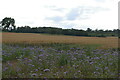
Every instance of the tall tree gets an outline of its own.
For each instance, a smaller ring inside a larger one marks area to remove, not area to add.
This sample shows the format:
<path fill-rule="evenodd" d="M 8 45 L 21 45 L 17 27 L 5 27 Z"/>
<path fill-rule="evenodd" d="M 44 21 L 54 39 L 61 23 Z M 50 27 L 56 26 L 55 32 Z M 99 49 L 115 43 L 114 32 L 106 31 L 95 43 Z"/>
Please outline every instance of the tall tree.
<path fill-rule="evenodd" d="M 12 26 L 14 30 L 16 29 L 15 22 L 14 18 L 8 17 L 6 17 L 3 19 L 2 20 L 0 23 L 2 25 L 3 29 L 6 29 L 7 27 L 7 31 L 9 29 L 10 25 Z"/>

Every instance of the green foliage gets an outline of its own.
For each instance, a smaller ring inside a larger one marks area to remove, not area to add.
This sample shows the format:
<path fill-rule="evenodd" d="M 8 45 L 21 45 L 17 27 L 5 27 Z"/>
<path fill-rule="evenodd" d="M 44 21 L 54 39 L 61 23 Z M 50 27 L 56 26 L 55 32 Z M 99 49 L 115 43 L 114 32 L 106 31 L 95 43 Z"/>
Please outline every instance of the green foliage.
<path fill-rule="evenodd" d="M 68 58 L 66 54 L 62 53 L 61 54 L 58 60 L 58 66 L 64 66 L 68 64 Z"/>
<path fill-rule="evenodd" d="M 16 29 L 15 22 L 14 18 L 9 17 L 5 17 L 4 20 L 3 18 L 1 22 L 0 22 L 3 27 L 3 30 L 5 30 L 9 31 L 10 24 L 14 29 L 12 30 L 15 30 Z M 7 29 L 6 30 L 6 28 L 7 28 Z"/>
<path fill-rule="evenodd" d="M 15 31 L 14 29 L 8 32 L 26 33 L 42 33 L 49 34 L 64 35 L 76 36 L 80 36 L 95 37 L 106 37 L 113 36 L 111 37 L 115 36 L 115 37 L 119 35 L 119 31 L 120 31 L 119 29 L 114 29 L 113 31 L 111 30 L 104 30 L 106 31 L 102 30 L 93 30 L 89 28 L 85 31 L 86 30 L 81 30 L 75 29 L 71 28 L 73 29 L 66 29 L 51 27 L 35 27 L 31 28 L 30 26 L 21 26 L 23 27 L 18 27 Z M 9 31 L 5 29 L 2 31 L 7 32 Z"/>
<path fill-rule="evenodd" d="M 70 29 L 65 29 L 53 27 L 35 27 L 31 28 L 30 26 L 25 26 L 17 27 L 17 28 L 16 30 L 15 22 L 14 18 L 9 17 L 5 17 L 0 23 L 2 26 L 0 26 L 0 27 L 4 27 L 2 28 L 4 29 L 0 28 L 0 30 L 1 30 L 5 32 L 10 32 L 25 33 L 45 33 L 50 34 L 65 35 L 77 36 L 81 36 L 96 37 L 104 37 L 113 36 L 117 37 L 115 36 L 119 37 L 120 30 L 118 29 L 111 30 L 107 30 L 99 29 L 101 30 L 95 29 L 97 30 L 93 30 L 89 28 L 88 27 L 86 31 L 84 30 L 72 29 L 74 28 Z M 13 28 L 13 29 L 10 30 L 10 24 Z"/>
<path fill-rule="evenodd" d="M 29 33 L 43 33 L 52 34 L 65 35 L 79 36 L 88 36 L 87 32 L 84 31 L 84 30 L 70 29 L 66 29 L 51 27 L 40 27 L 36 28 L 38 27 L 32 28 L 28 27 L 30 26 L 27 26 L 23 27 L 18 27 L 16 31 L 16 32 Z"/>
<path fill-rule="evenodd" d="M 36 47 L 38 46 L 19 46 L 16 44 L 18 46 L 8 45 L 4 45 L 3 48 L 4 49 L 3 56 L 4 56 L 3 61 L 3 68 L 2 77 L 5 78 L 45 78 L 115 78 L 119 76 L 117 75 L 118 69 L 118 60 L 117 55 L 118 57 L 117 49 L 106 49 L 108 50 L 100 49 L 90 49 L 87 47 L 80 47 L 76 46 L 72 47 L 69 47 L 69 49 L 65 50 L 61 48 L 60 50 L 57 50 L 58 47 L 59 49 L 59 46 L 55 44 L 54 47 L 50 46 L 46 47 L 42 46 L 43 45 Z M 23 54 L 28 53 L 30 54 L 22 57 L 22 58 L 20 57 L 16 59 L 14 57 L 15 54 L 19 54 L 16 56 L 25 55 Z M 6 62 L 4 61 L 7 54 L 10 54 L 11 59 L 7 59 Z M 68 45 L 71 46 L 73 45 Z M 67 45 L 66 47 L 68 47 Z M 55 48 L 56 47 L 56 50 Z M 15 59 L 12 59 L 13 58 Z"/>

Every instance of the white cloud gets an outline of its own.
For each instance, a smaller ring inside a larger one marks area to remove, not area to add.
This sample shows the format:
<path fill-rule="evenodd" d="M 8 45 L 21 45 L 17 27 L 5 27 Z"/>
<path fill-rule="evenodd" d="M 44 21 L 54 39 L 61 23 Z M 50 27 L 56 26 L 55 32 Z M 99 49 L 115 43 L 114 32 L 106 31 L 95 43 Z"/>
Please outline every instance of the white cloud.
<path fill-rule="evenodd" d="M 112 29 L 117 28 L 118 24 L 117 22 L 118 14 L 117 8 L 118 6 L 118 1 L 120 0 L 1 0 L 0 9 L 1 10 L 0 14 L 0 18 L 1 20 L 5 17 L 11 17 L 15 18 L 17 27 L 18 26 L 22 26 L 26 25 L 33 26 L 58 26 L 64 28 L 73 28 L 84 29 L 87 27 L 89 27 L 93 29 L 99 28 L 100 29 Z"/>
<path fill-rule="evenodd" d="M 50 20 L 51 20 L 57 23 L 63 20 L 63 18 L 59 16 L 54 16 L 56 17 L 48 17 L 45 19 Z"/>
<path fill-rule="evenodd" d="M 94 0 L 97 2 L 105 2 L 107 0 Z"/>

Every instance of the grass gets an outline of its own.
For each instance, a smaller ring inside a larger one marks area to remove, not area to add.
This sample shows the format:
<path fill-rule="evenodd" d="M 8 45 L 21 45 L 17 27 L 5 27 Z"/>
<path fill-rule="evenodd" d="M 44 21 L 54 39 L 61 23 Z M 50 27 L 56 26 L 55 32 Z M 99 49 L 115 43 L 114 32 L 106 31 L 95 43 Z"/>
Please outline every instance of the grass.
<path fill-rule="evenodd" d="M 3 59 L 2 64 L 3 62 L 2 69 L 2 77 L 5 78 L 115 78 L 119 77 L 118 74 L 118 59 L 117 38 L 115 37 L 100 38 L 92 37 L 80 37 L 70 36 L 44 35 L 40 34 L 22 33 L 3 33 L 3 37 L 2 38 L 3 42 L 2 51 L 2 57 Z"/>

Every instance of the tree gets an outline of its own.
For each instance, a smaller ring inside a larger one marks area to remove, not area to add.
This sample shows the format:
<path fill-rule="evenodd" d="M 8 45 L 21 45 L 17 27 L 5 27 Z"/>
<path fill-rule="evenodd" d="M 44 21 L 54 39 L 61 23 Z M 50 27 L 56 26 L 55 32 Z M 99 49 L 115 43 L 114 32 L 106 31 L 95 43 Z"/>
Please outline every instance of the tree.
<path fill-rule="evenodd" d="M 89 32 L 91 32 L 93 30 L 89 28 L 88 27 L 86 31 Z"/>
<path fill-rule="evenodd" d="M 7 31 L 10 27 L 10 24 L 12 26 L 14 30 L 16 29 L 15 22 L 16 21 L 12 18 L 10 17 L 6 17 L 3 19 L 2 20 L 0 23 L 2 25 L 3 29 L 6 29 L 7 27 Z"/>

